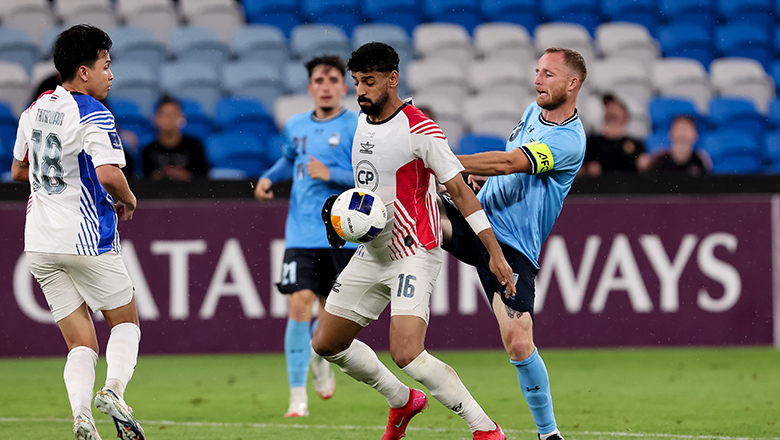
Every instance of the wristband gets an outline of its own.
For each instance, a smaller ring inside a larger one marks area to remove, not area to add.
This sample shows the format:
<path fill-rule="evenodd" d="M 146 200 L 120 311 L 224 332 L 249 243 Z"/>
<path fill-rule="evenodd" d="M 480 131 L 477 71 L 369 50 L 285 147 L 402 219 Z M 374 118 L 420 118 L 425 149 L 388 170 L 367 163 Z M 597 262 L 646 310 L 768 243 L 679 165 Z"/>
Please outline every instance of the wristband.
<path fill-rule="evenodd" d="M 474 212 L 465 218 L 468 223 L 477 236 L 481 232 L 486 229 L 490 229 L 491 226 L 487 217 L 484 211 L 481 209 Z"/>

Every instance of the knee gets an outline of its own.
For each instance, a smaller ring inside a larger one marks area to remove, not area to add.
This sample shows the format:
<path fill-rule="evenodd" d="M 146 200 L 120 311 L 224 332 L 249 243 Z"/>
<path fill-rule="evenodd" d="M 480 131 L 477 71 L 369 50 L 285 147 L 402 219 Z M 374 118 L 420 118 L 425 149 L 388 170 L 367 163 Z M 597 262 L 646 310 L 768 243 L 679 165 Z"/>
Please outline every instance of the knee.
<path fill-rule="evenodd" d="M 322 357 L 326 357 L 333 356 L 343 351 L 349 346 L 343 347 L 339 344 L 331 342 L 330 343 L 324 338 L 316 332 L 311 341 L 312 348 L 316 354 Z"/>
<path fill-rule="evenodd" d="M 510 359 L 514 361 L 521 361 L 527 359 L 533 352 L 535 348 L 535 345 L 532 338 L 524 332 L 516 332 L 518 333 L 511 334 L 506 338 L 505 347 Z"/>
<path fill-rule="evenodd" d="M 400 350 L 391 350 L 391 356 L 395 364 L 400 368 L 404 368 L 417 358 L 423 350 L 416 350 L 402 349 Z"/>

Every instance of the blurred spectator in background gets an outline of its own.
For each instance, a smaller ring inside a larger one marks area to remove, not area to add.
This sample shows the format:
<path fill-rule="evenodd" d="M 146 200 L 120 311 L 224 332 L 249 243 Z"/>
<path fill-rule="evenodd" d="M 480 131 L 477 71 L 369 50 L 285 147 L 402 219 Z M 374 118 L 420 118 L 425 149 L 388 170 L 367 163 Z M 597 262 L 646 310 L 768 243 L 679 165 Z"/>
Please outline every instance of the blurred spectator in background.
<path fill-rule="evenodd" d="M 599 176 L 603 173 L 616 172 L 642 172 L 648 169 L 651 159 L 645 152 L 645 147 L 642 141 L 626 135 L 626 127 L 630 119 L 629 109 L 613 95 L 608 94 L 603 97 L 604 107 L 604 124 L 601 134 L 590 136 L 587 140 L 587 144 L 584 164 L 579 175 Z"/>
<path fill-rule="evenodd" d="M 707 174 L 711 166 L 711 160 L 705 151 L 695 149 L 695 144 L 698 139 L 696 120 L 692 115 L 678 115 L 672 121 L 668 134 L 668 138 L 671 144 L 669 148 L 660 152 L 651 163 L 650 170 L 663 174 L 683 174 L 691 176 L 699 176 Z"/>
<path fill-rule="evenodd" d="M 187 123 L 180 102 L 174 98 L 166 96 L 161 98 L 157 106 L 154 118 L 154 124 L 157 130 L 157 138 L 143 149 L 143 166 L 144 176 L 157 180 L 172 180 L 189 181 L 194 176 L 207 176 L 209 169 L 203 145 L 198 139 L 182 135 L 182 128 Z"/>

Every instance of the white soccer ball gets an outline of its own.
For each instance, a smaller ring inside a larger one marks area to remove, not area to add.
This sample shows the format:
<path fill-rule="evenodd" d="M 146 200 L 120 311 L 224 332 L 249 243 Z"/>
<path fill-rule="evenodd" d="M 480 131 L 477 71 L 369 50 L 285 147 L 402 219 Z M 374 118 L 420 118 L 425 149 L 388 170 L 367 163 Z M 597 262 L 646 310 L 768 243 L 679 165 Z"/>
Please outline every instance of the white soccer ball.
<path fill-rule="evenodd" d="M 331 212 L 331 222 L 336 233 L 346 241 L 354 243 L 366 243 L 376 238 L 382 231 L 387 221 L 387 215 L 384 203 L 374 192 L 365 189 L 353 188 L 341 193 L 334 202 Z"/>

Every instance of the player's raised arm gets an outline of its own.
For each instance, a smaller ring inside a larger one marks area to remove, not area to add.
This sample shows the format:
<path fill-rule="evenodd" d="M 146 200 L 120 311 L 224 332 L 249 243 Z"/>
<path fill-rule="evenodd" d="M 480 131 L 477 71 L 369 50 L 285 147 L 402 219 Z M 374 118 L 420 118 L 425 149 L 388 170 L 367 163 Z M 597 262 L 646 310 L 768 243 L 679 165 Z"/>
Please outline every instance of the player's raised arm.
<path fill-rule="evenodd" d="M 533 168 L 531 162 L 521 148 L 518 148 L 508 152 L 498 151 L 483 152 L 470 155 L 458 155 L 457 157 L 463 165 L 466 173 L 483 176 L 491 176 L 511 174 L 520 172 L 525 173 L 531 173 Z"/>
<path fill-rule="evenodd" d="M 459 175 L 444 183 L 453 201 L 487 249 L 490 255 L 490 268 L 502 285 L 506 285 L 506 294 L 512 296 L 516 293 L 512 269 L 506 260 L 495 236 L 492 228 L 479 202 L 474 194 Z"/>

